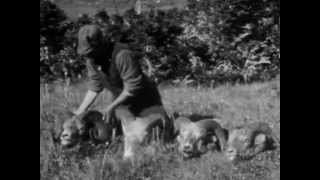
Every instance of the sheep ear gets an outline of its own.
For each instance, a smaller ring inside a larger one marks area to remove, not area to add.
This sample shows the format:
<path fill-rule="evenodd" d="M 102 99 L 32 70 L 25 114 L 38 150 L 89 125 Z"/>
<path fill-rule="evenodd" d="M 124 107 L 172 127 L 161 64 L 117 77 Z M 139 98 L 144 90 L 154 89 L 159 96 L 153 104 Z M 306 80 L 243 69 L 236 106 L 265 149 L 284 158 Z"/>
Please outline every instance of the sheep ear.
<path fill-rule="evenodd" d="M 229 139 L 229 130 L 225 128 L 222 128 L 222 130 L 227 140 Z"/>
<path fill-rule="evenodd" d="M 171 117 L 169 118 L 176 119 L 180 116 L 178 112 L 174 112 L 170 115 Z"/>
<path fill-rule="evenodd" d="M 260 134 L 256 136 L 254 140 L 254 144 L 257 145 L 259 145 L 265 143 L 267 138 L 265 134 Z"/>
<path fill-rule="evenodd" d="M 180 134 L 177 134 L 176 139 L 179 143 L 181 140 L 182 139 Z"/>
<path fill-rule="evenodd" d="M 62 126 L 61 126 L 57 128 L 53 128 L 49 130 L 51 131 L 49 131 L 51 135 L 52 140 L 54 144 L 58 144 L 60 143 L 60 139 L 62 132 Z"/>
<path fill-rule="evenodd" d="M 211 136 L 211 138 L 213 143 L 217 143 L 218 141 L 217 137 L 215 135 Z"/>
<path fill-rule="evenodd" d="M 197 143 L 197 148 L 201 153 L 205 153 L 207 150 L 207 148 L 204 144 L 203 140 L 201 138 Z"/>
<path fill-rule="evenodd" d="M 74 111 L 71 111 L 69 110 L 67 111 L 68 115 L 73 116 L 75 115 Z"/>

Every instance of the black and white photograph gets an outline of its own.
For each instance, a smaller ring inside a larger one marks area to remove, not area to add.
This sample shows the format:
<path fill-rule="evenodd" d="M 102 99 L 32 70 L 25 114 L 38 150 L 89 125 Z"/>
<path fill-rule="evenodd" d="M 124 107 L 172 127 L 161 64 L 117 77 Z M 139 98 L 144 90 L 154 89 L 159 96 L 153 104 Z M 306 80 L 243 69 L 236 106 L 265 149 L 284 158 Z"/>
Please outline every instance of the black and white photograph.
<path fill-rule="evenodd" d="M 280 180 L 280 0 L 40 0 L 40 180 L 46 180 Z"/>

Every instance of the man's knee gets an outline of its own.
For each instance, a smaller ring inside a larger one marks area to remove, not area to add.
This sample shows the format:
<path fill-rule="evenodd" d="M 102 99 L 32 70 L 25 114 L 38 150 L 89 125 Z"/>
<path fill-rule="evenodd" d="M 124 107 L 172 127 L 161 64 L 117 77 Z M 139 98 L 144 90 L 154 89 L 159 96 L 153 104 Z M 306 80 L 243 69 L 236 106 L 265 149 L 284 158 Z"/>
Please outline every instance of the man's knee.
<path fill-rule="evenodd" d="M 171 138 L 172 140 L 174 128 L 173 121 L 168 115 L 163 106 L 152 106 L 154 107 L 150 107 L 142 111 L 140 114 L 141 117 L 147 117 L 155 114 L 159 114 L 161 118 L 160 129 L 162 129 L 161 137 L 166 141 L 170 141 Z"/>
<path fill-rule="evenodd" d="M 153 106 L 145 109 L 138 115 L 141 117 L 146 117 L 158 114 L 161 118 L 163 126 L 164 125 L 165 126 L 169 125 L 170 127 L 171 121 L 171 120 L 167 114 L 167 113 L 163 107 L 163 106 L 158 105 L 160 106 Z"/>
<path fill-rule="evenodd" d="M 124 151 L 123 158 L 125 159 L 132 158 L 134 156 L 133 147 L 133 143 L 127 135 L 125 135 L 124 140 Z"/>
<path fill-rule="evenodd" d="M 116 118 L 120 121 L 125 124 L 128 122 L 134 121 L 135 119 L 135 117 L 133 113 L 129 110 L 128 106 L 120 106 L 116 108 L 114 114 L 115 114 L 115 118 Z"/>

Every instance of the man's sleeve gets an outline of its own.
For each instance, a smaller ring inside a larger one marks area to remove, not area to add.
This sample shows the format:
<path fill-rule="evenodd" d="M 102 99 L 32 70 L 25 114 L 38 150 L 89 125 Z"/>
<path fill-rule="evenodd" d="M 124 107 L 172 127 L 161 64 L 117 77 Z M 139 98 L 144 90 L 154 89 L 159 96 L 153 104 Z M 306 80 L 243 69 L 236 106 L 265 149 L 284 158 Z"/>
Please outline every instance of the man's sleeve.
<path fill-rule="evenodd" d="M 124 89 L 132 95 L 135 95 L 139 89 L 143 87 L 142 83 L 143 75 L 141 69 L 140 64 L 137 60 L 133 58 L 131 52 L 126 50 L 120 52 L 116 59 L 118 70 L 119 68 L 120 75 L 123 81 Z"/>
<path fill-rule="evenodd" d="M 89 90 L 93 91 L 98 93 L 102 91 L 104 88 L 102 81 L 102 78 L 97 69 L 93 67 L 93 65 L 87 59 L 86 65 L 87 67 L 89 80 L 88 85 Z"/>

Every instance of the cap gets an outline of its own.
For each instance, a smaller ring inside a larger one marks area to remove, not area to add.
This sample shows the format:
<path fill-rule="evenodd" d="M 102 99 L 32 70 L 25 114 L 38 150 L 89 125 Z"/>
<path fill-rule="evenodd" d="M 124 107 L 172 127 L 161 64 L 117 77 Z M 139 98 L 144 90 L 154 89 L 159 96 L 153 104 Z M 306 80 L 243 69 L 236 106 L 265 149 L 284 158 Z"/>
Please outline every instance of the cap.
<path fill-rule="evenodd" d="M 96 25 L 86 25 L 82 27 L 81 27 L 78 34 L 78 42 L 77 53 L 80 55 L 86 55 L 92 51 L 95 47 L 99 46 L 100 42 L 102 41 L 103 35 L 103 34 L 100 28 Z"/>

